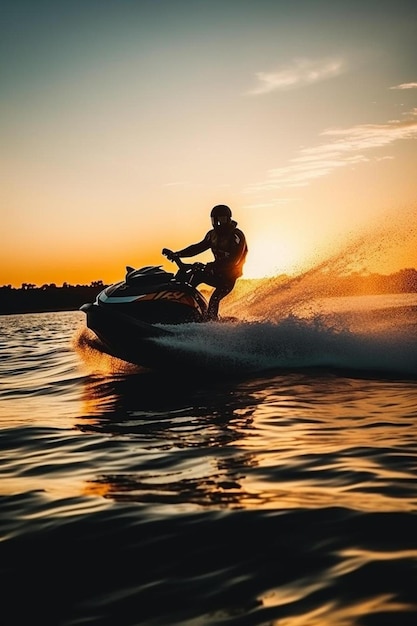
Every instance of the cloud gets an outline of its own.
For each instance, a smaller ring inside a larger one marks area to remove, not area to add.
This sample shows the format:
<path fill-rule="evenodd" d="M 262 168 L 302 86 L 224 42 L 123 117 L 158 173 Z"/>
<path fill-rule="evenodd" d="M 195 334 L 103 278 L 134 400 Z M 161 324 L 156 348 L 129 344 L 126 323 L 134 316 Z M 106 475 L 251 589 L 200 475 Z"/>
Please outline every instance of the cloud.
<path fill-rule="evenodd" d="M 356 165 L 371 160 L 364 154 L 367 150 L 384 147 L 398 140 L 417 138 L 417 107 L 408 114 L 408 120 L 393 120 L 383 124 L 371 124 L 359 125 L 344 129 L 329 129 L 322 132 L 320 136 L 333 138 L 333 140 L 315 147 L 302 149 L 297 157 L 291 160 L 288 166 L 268 170 L 266 181 L 253 184 L 246 189 L 247 193 L 307 186 L 311 181 L 325 176 L 340 168 Z"/>
<path fill-rule="evenodd" d="M 248 95 L 260 95 L 279 90 L 286 90 L 298 88 L 332 78 L 341 74 L 344 70 L 345 65 L 342 60 L 335 59 L 319 60 L 297 59 L 289 66 L 273 72 L 258 72 L 256 76 L 258 80 L 258 86 L 248 92 Z"/>
<path fill-rule="evenodd" d="M 394 86 L 390 87 L 391 90 L 402 90 L 413 89 L 417 88 L 417 82 L 412 82 L 410 83 L 404 83 Z"/>
<path fill-rule="evenodd" d="M 297 198 L 286 197 L 288 198 L 275 198 L 268 202 L 258 203 L 254 203 L 244 205 L 244 208 L 255 210 L 268 209 L 274 208 L 279 205 L 286 205 L 294 201 Z"/>
<path fill-rule="evenodd" d="M 176 182 L 171 182 L 165 183 L 161 186 L 165 187 L 183 187 L 191 185 L 189 181 L 174 181 Z"/>

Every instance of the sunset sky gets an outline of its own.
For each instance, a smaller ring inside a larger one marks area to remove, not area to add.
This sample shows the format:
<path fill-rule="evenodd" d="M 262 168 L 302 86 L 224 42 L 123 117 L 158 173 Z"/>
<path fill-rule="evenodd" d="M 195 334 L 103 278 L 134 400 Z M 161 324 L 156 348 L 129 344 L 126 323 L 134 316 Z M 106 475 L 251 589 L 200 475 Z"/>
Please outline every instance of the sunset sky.
<path fill-rule="evenodd" d="M 342 246 L 344 239 L 386 227 L 403 228 L 398 247 L 380 255 L 373 269 L 384 272 L 417 266 L 417 2 L 411 0 L 59 0 L 0 0 L 1 220 L 0 284 L 87 283 L 93 280 L 114 281 L 123 277 L 125 265 L 161 264 L 173 268 L 160 254 L 162 247 L 177 249 L 200 240 L 210 227 L 209 212 L 214 203 L 228 204 L 248 240 L 250 251 L 244 276 L 253 277 L 293 272 Z"/>

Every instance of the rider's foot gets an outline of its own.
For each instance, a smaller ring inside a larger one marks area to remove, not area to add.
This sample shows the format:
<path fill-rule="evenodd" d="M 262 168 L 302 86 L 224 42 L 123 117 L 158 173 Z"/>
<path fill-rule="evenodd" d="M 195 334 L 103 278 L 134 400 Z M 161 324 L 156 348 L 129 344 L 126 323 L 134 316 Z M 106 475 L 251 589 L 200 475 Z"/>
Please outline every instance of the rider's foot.
<path fill-rule="evenodd" d="M 220 321 L 220 317 L 218 315 L 208 314 L 205 316 L 205 320 L 206 322 L 215 321 Z"/>

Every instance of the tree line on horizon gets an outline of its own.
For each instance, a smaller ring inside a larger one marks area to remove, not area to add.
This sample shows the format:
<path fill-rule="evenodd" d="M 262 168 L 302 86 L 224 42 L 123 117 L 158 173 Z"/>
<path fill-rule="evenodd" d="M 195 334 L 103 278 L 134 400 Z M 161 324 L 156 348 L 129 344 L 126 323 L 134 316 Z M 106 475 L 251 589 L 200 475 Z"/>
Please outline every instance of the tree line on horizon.
<path fill-rule="evenodd" d="M 88 285 L 71 285 L 67 283 L 63 283 L 62 287 L 57 287 L 55 283 L 45 284 L 39 287 L 31 283 L 23 283 L 21 288 L 14 288 L 10 285 L 6 285 L 0 288 L 0 314 L 47 312 L 71 310 L 78 310 L 81 305 L 94 299 L 99 292 L 106 286 L 101 279 L 97 281 L 93 281 Z"/>
<path fill-rule="evenodd" d="M 99 287 L 103 288 L 106 286 L 101 279 L 96 281 L 92 281 L 87 286 L 86 284 L 82 285 L 78 284 L 74 285 L 64 282 L 61 287 L 57 286 L 56 283 L 46 283 L 39 287 L 33 283 L 22 283 L 20 287 L 14 287 L 10 284 L 4 285 L 0 287 L 0 289 L 9 290 L 28 290 L 39 289 L 43 291 L 49 289 L 53 289 L 80 288 L 94 288 Z"/>
<path fill-rule="evenodd" d="M 23 283 L 20 288 L 15 288 L 10 285 L 0 286 L 0 314 L 73 310 L 79 309 L 82 304 L 93 300 L 100 291 L 106 287 L 102 280 L 96 280 L 87 285 L 71 285 L 65 282 L 59 288 L 55 283 L 45 284 L 39 287 L 31 283 Z M 347 275 L 323 275 L 324 286 L 321 287 L 320 295 L 339 296 L 364 295 L 396 293 L 412 293 L 417 292 L 417 269 L 409 268 L 389 275 L 352 273 Z M 246 284 L 251 288 L 261 283 L 265 279 L 246 279 L 242 278 L 238 281 L 242 287 Z M 282 286 L 290 284 L 293 278 L 285 275 L 275 277 Z"/>
<path fill-rule="evenodd" d="M 384 275 L 376 273 L 363 273 L 355 272 L 343 275 L 337 274 L 333 275 L 327 271 L 327 275 L 350 291 L 354 286 L 378 289 L 383 290 L 379 293 L 385 293 L 388 286 L 400 292 L 408 291 L 413 292 L 417 290 L 417 270 L 414 268 L 406 268 L 388 275 Z M 104 289 L 107 285 L 101 280 L 95 280 L 87 284 L 79 284 L 73 285 L 65 281 L 61 287 L 53 283 L 45 283 L 39 287 L 33 283 L 22 283 L 20 287 L 14 287 L 10 284 L 0 286 L 0 292 L 11 291 L 30 291 L 35 290 L 42 291 L 64 289 Z M 241 281 L 255 284 L 264 280 L 264 278 L 254 279 L 250 279 L 240 278 Z M 283 281 L 292 279 L 294 277 L 283 274 L 276 277 Z"/>

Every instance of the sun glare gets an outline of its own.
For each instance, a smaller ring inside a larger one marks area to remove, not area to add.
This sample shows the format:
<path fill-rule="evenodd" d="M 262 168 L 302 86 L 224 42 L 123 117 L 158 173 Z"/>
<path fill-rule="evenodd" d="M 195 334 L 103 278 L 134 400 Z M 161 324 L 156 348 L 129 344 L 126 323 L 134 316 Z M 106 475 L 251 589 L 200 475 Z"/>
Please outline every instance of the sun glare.
<path fill-rule="evenodd" d="M 277 243 L 276 238 L 269 238 L 261 237 L 251 241 L 249 247 L 249 251 L 244 268 L 244 278 L 261 278 L 269 276 L 273 276 L 286 273 L 291 274 L 300 262 L 300 252 L 296 243 L 289 241 L 281 242 Z"/>

